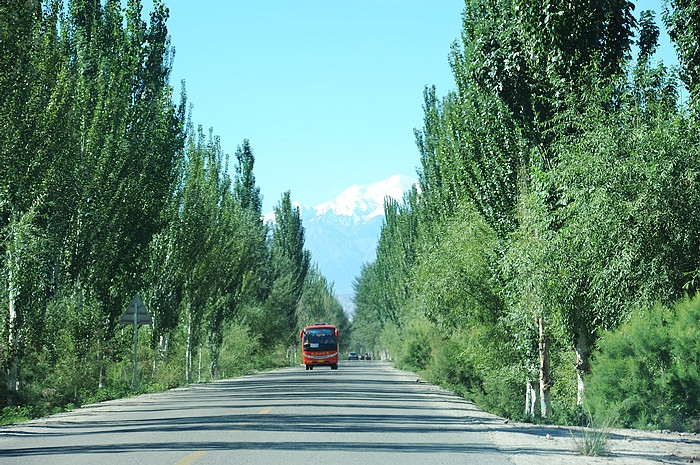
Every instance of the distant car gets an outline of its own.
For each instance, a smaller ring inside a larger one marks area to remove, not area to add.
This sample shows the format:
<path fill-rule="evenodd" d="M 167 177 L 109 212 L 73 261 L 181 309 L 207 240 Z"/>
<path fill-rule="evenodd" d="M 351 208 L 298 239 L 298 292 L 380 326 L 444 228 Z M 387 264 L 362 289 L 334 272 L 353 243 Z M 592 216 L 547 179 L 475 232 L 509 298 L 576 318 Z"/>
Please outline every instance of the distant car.
<path fill-rule="evenodd" d="M 368 353 L 366 353 L 364 357 L 365 360 L 371 360 L 371 355 Z"/>
<path fill-rule="evenodd" d="M 359 358 L 358 354 L 355 352 L 350 352 L 348 358 L 348 360 L 358 360 Z"/>

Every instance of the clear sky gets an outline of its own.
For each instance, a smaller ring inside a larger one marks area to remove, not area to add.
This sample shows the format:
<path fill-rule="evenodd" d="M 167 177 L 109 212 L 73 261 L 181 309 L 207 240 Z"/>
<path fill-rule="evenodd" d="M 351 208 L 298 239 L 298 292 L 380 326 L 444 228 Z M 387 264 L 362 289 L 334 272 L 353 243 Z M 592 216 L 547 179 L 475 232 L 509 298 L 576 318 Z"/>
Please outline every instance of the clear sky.
<path fill-rule="evenodd" d="M 414 176 L 419 160 L 412 129 L 422 127 L 422 98 L 424 86 L 435 84 L 440 95 L 455 87 L 448 60 L 451 43 L 460 36 L 463 0 L 165 0 L 170 10 L 168 25 L 175 54 L 171 83 L 179 93 L 179 82 L 185 78 L 188 101 L 194 105 L 193 121 L 220 136 L 224 150 L 232 159 L 237 146 L 247 137 L 256 158 L 254 171 L 264 199 L 264 211 L 270 211 L 287 189 L 292 192 L 292 199 L 313 206 L 334 198 L 352 184 L 369 184 L 399 173 Z"/>
<path fill-rule="evenodd" d="M 460 36 L 464 0 L 165 0 L 171 12 L 168 26 L 175 52 L 171 82 L 179 94 L 180 80 L 185 79 L 189 103 L 194 104 L 193 121 L 220 136 L 223 148 L 232 158 L 238 145 L 249 138 L 256 160 L 254 171 L 264 199 L 264 212 L 271 211 L 284 191 L 291 190 L 292 199 L 312 206 L 334 198 L 352 184 L 369 184 L 399 173 L 414 176 L 419 160 L 412 129 L 422 127 L 422 95 L 425 85 L 436 85 L 439 96 L 455 87 L 448 59 L 451 43 Z M 636 14 L 647 8 L 661 13 L 661 0 L 636 1 Z M 673 50 L 664 37 L 661 52 L 666 56 L 673 56 Z"/>

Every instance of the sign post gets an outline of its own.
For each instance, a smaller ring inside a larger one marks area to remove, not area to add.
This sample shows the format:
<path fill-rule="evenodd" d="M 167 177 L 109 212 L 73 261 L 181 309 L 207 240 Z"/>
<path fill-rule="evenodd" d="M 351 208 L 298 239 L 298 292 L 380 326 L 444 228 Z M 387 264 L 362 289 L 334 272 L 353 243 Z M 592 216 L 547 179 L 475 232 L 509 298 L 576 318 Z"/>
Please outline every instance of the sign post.
<path fill-rule="evenodd" d="M 133 382 L 133 388 L 137 389 L 138 385 L 137 370 L 138 324 L 152 325 L 153 321 L 142 300 L 138 294 L 136 294 L 128 306 L 121 318 L 118 324 L 125 325 L 134 324 L 134 359 Z"/>

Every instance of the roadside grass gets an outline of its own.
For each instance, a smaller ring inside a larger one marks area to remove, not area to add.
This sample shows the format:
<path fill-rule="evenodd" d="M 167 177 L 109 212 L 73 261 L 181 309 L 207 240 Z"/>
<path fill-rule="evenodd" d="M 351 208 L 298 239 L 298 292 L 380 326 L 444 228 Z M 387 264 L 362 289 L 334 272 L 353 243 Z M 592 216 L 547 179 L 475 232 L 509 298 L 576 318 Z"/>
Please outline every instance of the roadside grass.
<path fill-rule="evenodd" d="M 93 393 L 86 390 L 80 391 L 74 398 L 72 402 L 62 402 L 52 399 L 18 406 L 4 407 L 0 406 L 0 426 L 18 424 L 60 413 L 71 411 L 85 405 L 94 404 L 116 399 L 126 398 L 141 394 L 149 393 L 164 392 L 174 388 L 188 385 L 181 379 L 170 377 L 165 371 L 165 379 L 160 382 L 140 382 L 138 389 L 134 390 L 127 384 L 123 383 L 116 387 L 100 388 Z M 240 377 L 248 374 L 277 369 L 290 364 L 283 358 L 274 354 L 269 357 L 255 357 L 249 365 L 228 367 L 229 371 L 219 379 Z M 211 382 L 208 379 L 202 382 Z"/>
<path fill-rule="evenodd" d="M 0 426 L 10 425 L 24 422 L 52 414 L 59 413 L 63 411 L 70 410 L 75 407 L 70 405 L 65 407 L 55 407 L 51 408 L 47 407 L 42 408 L 35 406 L 25 406 L 5 407 L 0 410 Z"/>
<path fill-rule="evenodd" d="M 599 426 L 595 426 L 590 413 L 588 415 L 587 424 L 582 426 L 578 435 L 571 430 L 569 430 L 575 445 L 576 450 L 582 455 L 587 456 L 602 456 L 608 454 L 608 442 L 610 437 L 612 426 L 615 422 L 611 419 L 607 419 Z"/>

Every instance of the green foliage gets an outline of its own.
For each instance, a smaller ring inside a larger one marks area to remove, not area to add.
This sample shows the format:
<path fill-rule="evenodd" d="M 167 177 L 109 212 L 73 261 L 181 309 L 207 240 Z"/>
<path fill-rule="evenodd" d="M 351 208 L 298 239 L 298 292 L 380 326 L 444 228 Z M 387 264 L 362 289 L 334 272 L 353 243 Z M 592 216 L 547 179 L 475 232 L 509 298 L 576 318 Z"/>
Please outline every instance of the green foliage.
<path fill-rule="evenodd" d="M 476 402 L 480 407 L 508 418 L 523 419 L 523 403 L 522 394 L 524 390 L 528 367 L 521 359 L 522 355 L 517 346 L 518 341 L 510 337 L 508 328 L 500 325 L 482 325 L 476 324 L 457 333 L 452 337 L 460 343 L 461 349 L 457 360 L 462 368 L 468 370 L 469 383 L 462 388 L 467 392 L 467 397 Z"/>
<path fill-rule="evenodd" d="M 227 326 L 221 349 L 221 356 L 219 360 L 219 369 L 221 373 L 221 378 L 233 377 L 251 373 L 256 367 L 256 359 L 255 355 L 260 347 L 260 341 L 261 335 L 252 334 L 249 328 L 238 322 L 232 322 Z"/>
<path fill-rule="evenodd" d="M 634 40 L 633 3 L 626 1 L 590 2 L 495 0 L 465 2 L 461 40 L 453 46 L 450 60 L 457 88 L 440 99 L 433 86 L 424 89 L 424 127 L 415 131 L 420 160 L 420 193 L 411 193 L 402 202 L 388 203 L 375 261 L 366 264 L 356 282 L 355 339 L 390 348 L 400 363 L 475 399 L 482 407 L 508 417 L 579 424 L 588 373 L 589 357 L 601 332 L 617 328 L 635 308 L 647 308 L 657 300 L 667 305 L 697 291 L 700 256 L 700 200 L 697 116 L 680 105 L 677 75 L 660 63 L 652 65 L 659 30 L 650 11 L 642 14 L 638 29 L 639 56 L 632 62 L 630 46 Z M 692 60 L 699 43 L 693 4 L 673 0 L 675 11 L 665 17 L 681 53 L 683 78 L 691 90 L 690 109 L 698 105 Z M 696 392 L 692 370 L 665 382 L 669 370 L 644 373 L 648 383 L 667 383 L 666 392 Z M 541 380 L 545 409 L 523 413 L 525 386 Z M 693 398 L 674 402 L 675 414 L 668 413 L 665 423 L 693 422 Z M 615 373 L 601 385 L 622 375 Z"/>
<path fill-rule="evenodd" d="M 639 54 L 638 59 L 641 61 L 648 61 L 655 51 L 658 45 L 659 29 L 654 20 L 654 11 L 646 10 L 640 13 L 639 28 L 639 38 L 637 44 L 639 47 Z"/>
<path fill-rule="evenodd" d="M 289 190 L 283 194 L 279 203 L 275 208 L 275 224 L 272 229 L 272 237 L 270 243 L 270 252 L 273 261 L 270 291 L 266 301 L 268 316 L 267 321 L 268 331 L 274 335 L 274 340 L 279 341 L 283 340 L 290 344 L 296 341 L 299 327 L 296 318 L 297 305 L 302 296 L 304 285 L 311 262 L 310 252 L 304 248 L 305 234 L 300 211 L 298 207 L 293 207 Z"/>
<path fill-rule="evenodd" d="M 351 338 L 348 347 L 360 353 L 369 352 L 377 354 L 382 353 L 382 350 L 387 348 L 380 345 L 380 337 L 382 330 L 381 323 L 377 320 L 372 313 L 372 309 L 363 305 L 357 305 L 353 316 Z"/>
<path fill-rule="evenodd" d="M 700 297 L 678 303 L 672 311 L 659 304 L 648 310 L 638 310 L 616 330 L 604 334 L 598 343 L 599 351 L 592 364 L 592 373 L 588 380 L 589 389 L 587 400 L 595 417 L 617 416 L 619 425 L 647 429 L 697 430 L 700 417 L 700 402 L 695 394 L 700 388 L 700 362 L 698 342 L 700 331 L 697 324 L 700 318 Z"/>
<path fill-rule="evenodd" d="M 403 348 L 402 331 L 399 327 L 388 321 L 380 330 L 378 333 L 378 345 L 381 349 L 381 352 L 390 360 L 398 360 Z"/>
<path fill-rule="evenodd" d="M 425 321 L 419 320 L 414 320 L 407 326 L 403 335 L 403 345 L 398 362 L 400 367 L 416 370 L 424 370 L 430 365 L 434 346 L 439 340 L 434 326 Z"/>
<path fill-rule="evenodd" d="M 697 100 L 700 95 L 700 44 L 698 40 L 700 36 L 700 6 L 693 0 L 669 0 L 668 4 L 669 8 L 665 8 L 663 18 L 669 35 L 677 51 L 681 68 L 680 77 L 691 92 L 691 96 L 697 106 Z"/>
<path fill-rule="evenodd" d="M 560 346 L 555 347 L 552 351 L 552 374 L 553 384 L 551 389 L 553 401 L 553 414 L 549 422 L 557 424 L 568 425 L 581 425 L 583 415 L 582 406 L 577 404 L 577 370 L 575 353 L 568 347 Z"/>
<path fill-rule="evenodd" d="M 472 393 L 473 400 L 482 408 L 497 415 L 507 418 L 518 420 L 524 419 L 523 410 L 523 402 L 522 393 L 524 389 L 523 376 L 522 369 L 516 366 L 496 366 L 482 373 L 481 385 L 479 389 L 475 389 Z"/>
<path fill-rule="evenodd" d="M 451 334 L 449 338 L 433 342 L 432 364 L 426 369 L 426 377 L 432 382 L 444 386 L 465 397 L 472 397 L 473 390 L 478 387 L 480 380 L 477 374 L 477 368 L 473 360 L 466 356 L 467 352 L 468 341 L 458 334 Z"/>
<path fill-rule="evenodd" d="M 249 142 L 246 138 L 242 145 L 238 147 L 235 156 L 237 160 L 236 168 L 236 174 L 234 186 L 234 195 L 243 210 L 250 210 L 260 216 L 262 212 L 262 199 L 260 195 L 260 188 L 255 185 L 255 177 L 253 172 L 254 162 L 254 156 Z"/>
<path fill-rule="evenodd" d="M 351 324 L 341 305 L 335 297 L 332 286 L 320 272 L 318 267 L 314 265 L 308 271 L 304 285 L 303 292 L 296 309 L 296 320 L 299 328 L 309 325 L 320 323 L 333 324 L 339 331 L 339 349 L 342 353 L 348 350 L 352 337 Z"/>
<path fill-rule="evenodd" d="M 410 270 L 414 263 L 416 254 L 415 245 L 417 234 L 417 216 L 416 211 L 417 193 L 415 188 L 406 194 L 401 204 L 390 198 L 385 199 L 384 209 L 385 217 L 384 223 L 377 245 L 377 259 L 374 265 L 375 281 L 371 283 L 374 293 L 382 299 L 382 304 L 375 307 L 381 314 L 380 319 L 385 322 L 389 321 L 396 326 L 402 327 L 401 308 L 409 302 L 411 294 L 410 279 Z"/>
<path fill-rule="evenodd" d="M 262 218 L 260 189 L 255 185 L 253 152 L 247 139 L 236 152 L 235 178 L 229 176 L 228 159 L 212 129 L 208 134 L 185 117 L 186 99 L 184 88 L 179 105 L 173 103 L 169 77 L 173 56 L 167 29 L 168 8 L 157 0 L 146 20 L 140 1 L 45 0 L 35 1 L 11 0 L 0 5 L 0 327 L 1 402 L 32 407 L 7 410 L 9 417 L 44 414 L 66 406 L 112 398 L 132 391 L 132 328 L 116 325 L 131 297 L 139 292 L 154 320 L 154 326 L 139 329 L 139 390 L 151 391 L 231 374 L 288 363 L 284 356 L 287 343 L 297 331 L 294 312 L 302 292 L 310 257 L 304 249 L 300 216 L 292 211 L 288 195 L 280 216 L 284 225 L 270 239 Z M 322 277 L 316 276 L 324 295 L 314 306 L 338 315 L 339 306 Z M 280 303 L 289 318 L 271 335 L 268 319 Z M 348 320 L 339 323 L 349 335 Z"/>
<path fill-rule="evenodd" d="M 503 305 L 499 295 L 499 283 L 496 278 L 496 271 L 499 257 L 498 250 L 501 245 L 495 233 L 469 204 L 464 207 L 457 207 L 455 216 L 432 230 L 433 236 L 423 238 L 423 244 L 419 251 L 417 263 L 413 268 L 415 289 L 421 297 L 422 312 L 432 320 L 451 327 L 476 324 L 495 324 Z"/>

